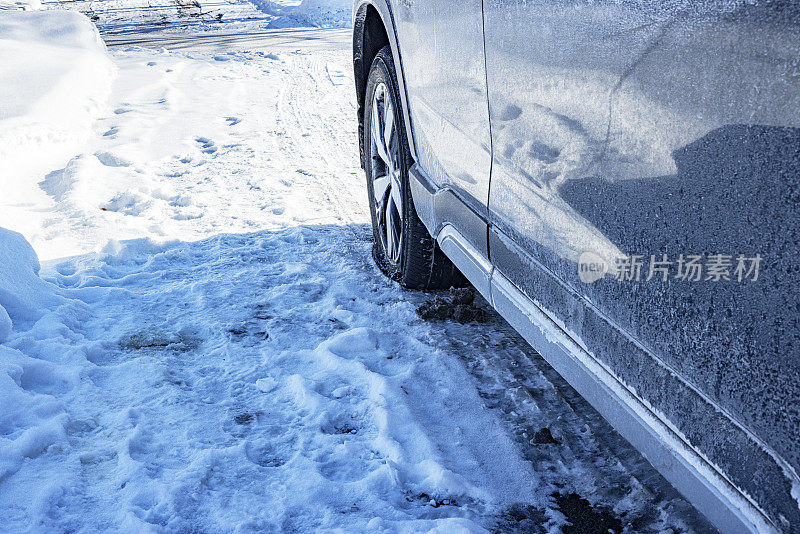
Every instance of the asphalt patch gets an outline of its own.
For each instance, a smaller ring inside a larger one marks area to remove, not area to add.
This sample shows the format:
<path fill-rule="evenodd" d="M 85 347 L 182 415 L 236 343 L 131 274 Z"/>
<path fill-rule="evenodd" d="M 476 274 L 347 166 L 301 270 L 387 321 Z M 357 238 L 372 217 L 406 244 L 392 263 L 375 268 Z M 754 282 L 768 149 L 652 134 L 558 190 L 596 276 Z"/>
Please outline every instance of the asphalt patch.
<path fill-rule="evenodd" d="M 563 534 L 598 534 L 621 533 L 623 528 L 622 521 L 609 510 L 592 506 L 586 499 L 575 493 L 554 493 L 552 496 L 558 509 L 565 517 L 569 524 L 564 526 L 562 530 Z"/>

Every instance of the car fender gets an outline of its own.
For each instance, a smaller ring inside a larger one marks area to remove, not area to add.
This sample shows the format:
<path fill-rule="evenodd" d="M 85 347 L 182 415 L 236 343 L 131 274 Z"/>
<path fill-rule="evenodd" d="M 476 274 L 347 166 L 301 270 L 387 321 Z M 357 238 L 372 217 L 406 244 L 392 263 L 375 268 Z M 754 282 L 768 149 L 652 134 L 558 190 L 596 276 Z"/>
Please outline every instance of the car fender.
<path fill-rule="evenodd" d="M 417 161 L 412 123 L 410 115 L 402 59 L 397 37 L 395 21 L 390 2 L 386 0 L 357 0 L 354 4 L 353 11 L 354 33 L 354 56 L 358 49 L 355 45 L 355 39 L 364 38 L 363 25 L 366 15 L 367 6 L 372 6 L 377 12 L 382 21 L 387 34 L 398 78 L 397 82 L 401 101 L 401 107 L 412 158 Z M 355 56 L 354 60 L 360 58 Z"/>

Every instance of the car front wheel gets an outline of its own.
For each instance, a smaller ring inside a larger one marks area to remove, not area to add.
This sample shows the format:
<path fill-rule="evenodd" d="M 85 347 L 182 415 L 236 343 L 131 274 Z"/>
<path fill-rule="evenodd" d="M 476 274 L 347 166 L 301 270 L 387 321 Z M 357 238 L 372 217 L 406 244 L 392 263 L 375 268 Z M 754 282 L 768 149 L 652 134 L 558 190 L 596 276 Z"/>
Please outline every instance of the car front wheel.
<path fill-rule="evenodd" d="M 412 162 L 401 109 L 395 69 L 390 48 L 386 46 L 375 56 L 368 79 L 365 96 L 364 143 L 367 158 L 365 166 L 374 239 L 373 256 L 383 272 L 406 287 L 418 289 L 437 289 L 463 284 L 463 277 L 438 247 L 417 215 L 410 192 L 408 170 Z"/>

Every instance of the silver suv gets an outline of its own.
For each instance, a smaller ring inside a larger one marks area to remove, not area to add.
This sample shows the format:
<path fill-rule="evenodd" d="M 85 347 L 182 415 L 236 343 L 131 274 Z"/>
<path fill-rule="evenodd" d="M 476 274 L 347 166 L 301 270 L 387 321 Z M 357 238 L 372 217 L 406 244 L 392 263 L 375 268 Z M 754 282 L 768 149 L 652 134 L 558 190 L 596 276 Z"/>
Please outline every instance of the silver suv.
<path fill-rule="evenodd" d="M 800 41 L 800 3 L 781 0 L 360 0 L 354 6 L 354 61 L 361 155 L 372 210 L 375 261 L 389 277 L 410 288 L 444 288 L 468 280 L 596 409 L 722 531 L 800 531 Z"/>

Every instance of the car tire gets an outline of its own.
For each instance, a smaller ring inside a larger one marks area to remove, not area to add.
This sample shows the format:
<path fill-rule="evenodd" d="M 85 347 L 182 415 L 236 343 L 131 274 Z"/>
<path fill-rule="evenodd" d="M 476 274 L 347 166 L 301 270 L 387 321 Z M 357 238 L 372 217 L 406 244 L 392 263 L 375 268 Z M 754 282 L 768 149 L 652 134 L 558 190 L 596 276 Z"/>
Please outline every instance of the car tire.
<path fill-rule="evenodd" d="M 408 171 L 412 163 L 399 94 L 396 73 L 390 47 L 386 46 L 378 52 L 372 64 L 367 83 L 364 106 L 364 127 L 365 167 L 374 240 L 373 256 L 379 268 L 389 277 L 405 287 L 415 289 L 439 289 L 464 285 L 465 279 L 440 249 L 417 215 L 410 190 Z"/>

